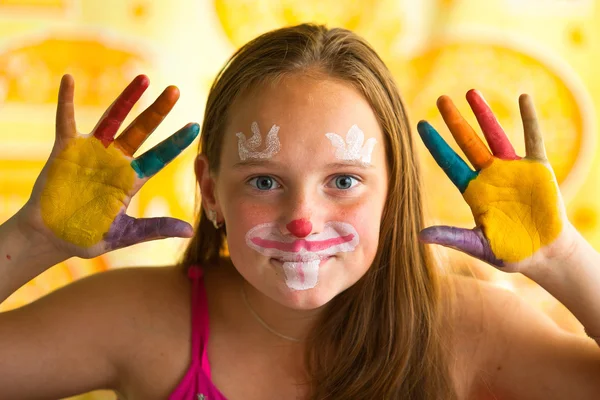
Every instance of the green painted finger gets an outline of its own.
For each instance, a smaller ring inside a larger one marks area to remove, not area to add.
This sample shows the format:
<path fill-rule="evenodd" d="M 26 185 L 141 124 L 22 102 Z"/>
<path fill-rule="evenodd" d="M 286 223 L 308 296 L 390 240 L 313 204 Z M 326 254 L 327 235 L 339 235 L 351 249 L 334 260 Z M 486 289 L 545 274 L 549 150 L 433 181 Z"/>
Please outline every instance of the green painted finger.
<path fill-rule="evenodd" d="M 139 178 L 149 177 L 155 174 L 176 157 L 187 147 L 192 143 L 199 133 L 199 125 L 195 123 L 189 124 L 174 134 L 170 137 L 131 162 L 131 166 L 136 172 Z"/>

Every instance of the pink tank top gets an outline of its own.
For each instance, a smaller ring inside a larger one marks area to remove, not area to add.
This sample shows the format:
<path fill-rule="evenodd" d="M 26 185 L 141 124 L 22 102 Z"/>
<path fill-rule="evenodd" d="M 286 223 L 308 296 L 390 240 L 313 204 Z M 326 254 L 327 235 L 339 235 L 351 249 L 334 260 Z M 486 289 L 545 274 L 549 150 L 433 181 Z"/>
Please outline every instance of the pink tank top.
<path fill-rule="evenodd" d="M 209 335 L 209 319 L 206 295 L 203 278 L 203 270 L 198 266 L 191 266 L 188 270 L 188 275 L 192 281 L 191 310 L 191 316 L 192 320 L 191 327 L 191 364 L 186 374 L 173 392 L 169 397 L 169 400 L 227 400 L 214 385 L 211 380 L 210 366 L 208 361 L 207 350 L 207 346 Z"/>

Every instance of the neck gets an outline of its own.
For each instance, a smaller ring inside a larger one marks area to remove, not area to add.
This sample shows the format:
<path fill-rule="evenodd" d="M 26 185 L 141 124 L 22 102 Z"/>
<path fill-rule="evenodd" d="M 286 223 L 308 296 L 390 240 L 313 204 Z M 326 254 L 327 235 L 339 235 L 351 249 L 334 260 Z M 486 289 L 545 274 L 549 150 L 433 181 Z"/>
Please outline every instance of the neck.
<path fill-rule="evenodd" d="M 251 323 L 256 326 L 256 330 L 261 330 L 265 334 L 291 344 L 304 342 L 310 330 L 321 312 L 322 308 L 311 310 L 299 310 L 284 306 L 259 291 L 242 279 L 240 289 L 240 296 L 242 301 L 246 303 L 248 313 L 252 321 Z"/>

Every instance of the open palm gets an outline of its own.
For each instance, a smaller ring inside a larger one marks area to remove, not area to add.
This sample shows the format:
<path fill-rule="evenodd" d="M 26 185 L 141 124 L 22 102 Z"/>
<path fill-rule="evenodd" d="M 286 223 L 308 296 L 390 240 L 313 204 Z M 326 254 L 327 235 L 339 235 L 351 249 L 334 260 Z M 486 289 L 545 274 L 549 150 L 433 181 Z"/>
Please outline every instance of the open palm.
<path fill-rule="evenodd" d="M 461 192 L 472 211 L 476 227 L 471 229 L 442 226 L 428 227 L 420 233 L 420 238 L 427 243 L 435 243 L 458 249 L 507 271 L 518 271 L 524 262 L 553 244 L 563 230 L 566 220 L 563 204 L 554 174 L 546 158 L 544 147 L 531 99 L 526 94 L 520 97 L 521 114 L 524 125 L 526 148 L 526 158 L 518 156 L 484 99 L 477 91 L 467 92 L 467 98 L 489 145 L 489 150 L 461 115 L 448 97 L 442 96 L 438 101 L 438 107 L 452 135 L 475 169 L 471 169 L 448 145 L 431 125 L 424 121 L 419 122 L 418 129 L 420 136 L 435 160 Z"/>
<path fill-rule="evenodd" d="M 172 236 L 189 237 L 193 232 L 189 223 L 168 217 L 135 219 L 125 213 L 131 199 L 149 178 L 158 172 L 192 142 L 199 132 L 198 124 L 189 124 L 167 139 L 137 158 L 133 158 L 134 153 L 171 110 L 178 98 L 179 91 L 174 87 L 167 88 L 155 102 L 137 118 L 114 140 L 119 127 L 150 83 L 145 75 L 136 77 L 110 107 L 90 135 L 81 135 L 76 131 L 73 102 L 74 82 L 68 74 L 62 80 L 59 95 L 55 144 L 49 159 L 35 185 L 30 199 L 25 208 L 30 224 L 43 233 L 58 247 L 72 255 L 89 258 L 114 249 L 145 241 Z"/>

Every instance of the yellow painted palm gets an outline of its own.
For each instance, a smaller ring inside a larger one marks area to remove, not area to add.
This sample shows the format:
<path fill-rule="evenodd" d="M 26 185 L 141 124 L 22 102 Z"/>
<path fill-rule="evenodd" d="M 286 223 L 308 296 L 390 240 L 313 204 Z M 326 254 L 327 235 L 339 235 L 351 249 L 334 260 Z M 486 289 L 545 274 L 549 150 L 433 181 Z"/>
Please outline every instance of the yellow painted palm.
<path fill-rule="evenodd" d="M 193 233 L 192 227 L 186 222 L 168 217 L 136 219 L 127 215 L 126 211 L 131 199 L 149 178 L 158 172 L 192 142 L 199 133 L 199 124 L 189 124 L 139 157 L 134 158 L 133 154 L 160 123 L 173 107 L 179 96 L 179 90 L 169 86 L 158 99 L 136 119 L 115 139 L 117 131 L 132 108 L 149 85 L 148 77 L 141 75 L 133 80 L 102 117 L 92 133 L 85 135 L 78 134 L 75 124 L 73 102 L 74 80 L 68 75 L 62 79 L 59 95 L 55 144 L 49 159 L 35 185 L 30 199 L 21 213 L 36 230 L 43 233 L 52 243 L 69 255 L 91 258 L 111 250 L 150 240 L 168 237 L 190 237 Z"/>
<path fill-rule="evenodd" d="M 454 152 L 433 127 L 425 121 L 419 121 L 418 131 L 424 143 L 438 164 L 457 187 L 472 211 L 476 227 L 471 229 L 443 226 L 428 227 L 420 233 L 421 240 L 427 243 L 435 243 L 457 249 L 509 272 L 520 271 L 535 258 L 545 258 L 565 228 L 569 225 L 555 177 L 546 157 L 542 138 L 531 99 L 526 95 L 522 95 L 519 100 L 524 129 L 526 149 L 526 157 L 518 156 L 492 112 L 479 92 L 472 90 L 467 93 L 467 99 L 477 119 L 488 144 L 489 149 L 461 115 L 447 95 L 440 97 L 437 104 L 444 120 L 456 141 L 475 169 L 470 168 L 462 158 Z"/>

